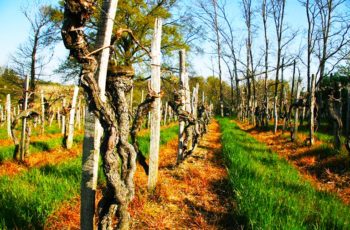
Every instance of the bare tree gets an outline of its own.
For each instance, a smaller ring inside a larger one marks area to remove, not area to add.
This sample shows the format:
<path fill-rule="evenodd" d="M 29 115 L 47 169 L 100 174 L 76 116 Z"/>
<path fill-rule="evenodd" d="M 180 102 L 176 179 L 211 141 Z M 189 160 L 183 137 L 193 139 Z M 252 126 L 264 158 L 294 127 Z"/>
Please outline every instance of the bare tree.
<path fill-rule="evenodd" d="M 43 69 L 51 60 L 53 53 L 53 45 L 58 41 L 59 29 L 55 23 L 50 19 L 51 8 L 40 3 L 36 1 L 33 5 L 23 10 L 23 14 L 24 14 L 30 24 L 30 34 L 28 38 L 27 42 L 19 46 L 17 51 L 12 57 L 12 61 L 14 68 L 19 74 L 23 76 L 28 73 L 30 73 L 30 89 L 33 93 L 35 90 L 35 82 L 40 75 Z"/>
<path fill-rule="evenodd" d="M 267 128 L 268 124 L 268 120 L 269 122 L 268 115 L 269 112 L 268 107 L 269 103 L 268 92 L 268 70 L 269 46 L 269 42 L 267 28 L 267 22 L 269 15 L 269 8 L 267 0 L 263 0 L 263 2 L 261 8 L 261 14 L 263 21 L 264 38 L 265 44 L 265 57 L 264 61 L 265 61 L 264 65 L 265 69 L 264 90 L 264 113 L 265 125 Z"/>
<path fill-rule="evenodd" d="M 308 25 L 307 32 L 307 60 L 306 64 L 307 68 L 307 92 L 310 92 L 310 88 L 311 81 L 310 76 L 311 78 L 311 71 L 312 55 L 314 51 L 315 45 L 315 25 L 317 14 L 317 9 L 316 5 L 313 0 L 308 0 L 304 1 L 300 1 L 305 8 L 307 19 L 307 27 Z"/>
<path fill-rule="evenodd" d="M 225 63 L 230 76 L 231 90 L 231 101 L 232 111 L 234 108 L 236 112 L 240 113 L 241 107 L 241 98 L 239 85 L 238 72 L 238 66 L 237 68 L 238 60 L 237 53 L 235 45 L 237 42 L 235 36 L 235 32 L 232 25 L 233 23 L 231 22 L 227 13 L 226 1 L 221 1 L 222 4 L 218 4 L 218 8 L 221 14 L 221 17 L 225 23 L 226 27 L 225 29 L 221 28 L 220 31 L 221 36 L 224 42 L 223 44 L 229 49 L 223 49 L 223 60 Z M 235 101 L 234 94 L 234 86 L 236 90 L 236 99 Z"/>
<path fill-rule="evenodd" d="M 217 55 L 218 61 L 219 78 L 220 82 L 220 109 L 221 117 L 225 116 L 224 115 L 223 95 L 223 93 L 222 77 L 221 60 L 222 57 L 221 52 L 221 45 L 218 20 L 217 4 L 217 0 L 211 0 L 213 1 L 214 15 L 214 25 L 216 36 Z"/>
<path fill-rule="evenodd" d="M 218 19 L 218 0 L 209 0 L 211 4 L 208 4 L 208 1 L 200 0 L 198 2 L 199 8 L 199 12 L 197 16 L 201 21 L 207 25 L 209 25 L 209 27 L 214 33 L 215 39 L 209 38 L 209 40 L 215 43 L 218 63 L 218 72 L 220 83 L 220 112 L 221 116 L 224 116 L 223 92 L 222 75 L 222 69 L 221 64 L 222 56 L 221 45 L 220 31 L 220 27 Z"/>
<path fill-rule="evenodd" d="M 317 81 L 316 86 L 321 82 L 326 73 L 325 73 L 327 65 L 330 67 L 331 72 L 337 64 L 349 55 L 349 50 L 344 48 L 350 44 L 349 29 L 350 31 L 350 22 L 349 24 L 350 16 L 345 12 L 344 14 L 344 8 L 346 5 L 347 0 L 314 0 L 317 8 L 316 27 L 316 31 L 315 42 L 316 40 L 315 54 L 319 62 L 318 73 L 319 77 Z M 332 58 L 333 62 L 331 63 Z"/>
<path fill-rule="evenodd" d="M 283 32 L 285 31 L 284 26 L 284 22 L 285 6 L 286 0 L 271 0 L 271 4 L 273 17 L 276 33 L 277 42 L 276 69 L 275 81 L 274 100 L 274 133 L 278 132 L 277 131 L 278 120 L 277 103 L 277 99 L 279 75 L 279 71 L 281 66 L 282 47 Z"/>
<path fill-rule="evenodd" d="M 245 22 L 246 30 L 247 28 L 246 49 L 246 68 L 247 90 L 247 109 L 248 114 L 247 114 L 250 119 L 253 114 L 255 114 L 253 112 L 255 107 L 256 97 L 256 93 L 255 82 L 253 62 L 252 45 L 253 41 L 251 40 L 253 39 L 252 34 L 252 19 L 253 15 L 252 6 L 252 1 L 250 0 L 242 0 L 243 12 L 243 17 Z M 253 88 L 253 101 L 252 99 L 252 95 L 251 91 Z"/>

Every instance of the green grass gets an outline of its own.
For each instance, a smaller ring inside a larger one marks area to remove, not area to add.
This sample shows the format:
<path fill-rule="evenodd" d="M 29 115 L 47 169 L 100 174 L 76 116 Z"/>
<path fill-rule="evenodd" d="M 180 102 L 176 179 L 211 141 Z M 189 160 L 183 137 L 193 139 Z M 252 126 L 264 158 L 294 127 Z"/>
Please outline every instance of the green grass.
<path fill-rule="evenodd" d="M 333 131 L 333 127 L 328 124 L 328 122 L 324 121 L 323 120 L 319 126 L 318 130 L 314 133 L 315 137 L 319 140 L 323 142 L 329 143 L 333 143 L 334 137 Z M 309 130 L 308 121 L 305 121 L 303 126 L 301 126 L 298 128 L 298 132 L 308 136 L 309 134 Z M 342 134 L 341 139 L 343 143 L 345 140 L 345 138 Z"/>
<path fill-rule="evenodd" d="M 178 135 L 178 125 L 177 125 L 164 129 L 162 129 L 160 133 L 160 145 L 164 145 L 165 144 Z M 146 135 L 140 136 L 138 138 L 139 147 L 145 157 L 148 157 L 149 153 L 150 135 L 148 132 Z"/>
<path fill-rule="evenodd" d="M 60 138 L 53 138 L 46 141 L 34 141 L 30 143 L 30 154 L 33 154 L 44 151 L 50 151 L 61 146 L 62 146 L 63 141 L 63 137 L 58 137 Z M 0 147 L 0 162 L 2 161 L 11 159 L 13 156 L 14 150 L 14 146 L 12 145 L 10 146 L 6 146 Z M 72 140 L 76 143 L 82 142 L 83 138 L 83 135 L 75 135 L 74 140 Z"/>
<path fill-rule="evenodd" d="M 81 158 L 77 158 L 68 162 L 57 165 L 48 165 L 38 168 L 31 169 L 28 172 L 15 177 L 8 177 L 6 176 L 0 177 L 0 229 L 13 229 L 18 227 L 21 229 L 39 229 L 43 228 L 43 224 L 48 216 L 58 207 L 62 201 L 67 200 L 78 194 L 80 187 L 81 169 Z"/>
<path fill-rule="evenodd" d="M 81 157 L 57 165 L 48 165 L 31 169 L 19 175 L 12 177 L 4 176 L 0 177 L 0 229 L 42 229 L 49 215 L 53 213 L 58 208 L 62 202 L 70 199 L 78 195 L 80 190 L 81 170 Z M 161 145 L 165 144 L 169 141 L 177 136 L 178 126 L 174 126 L 161 131 Z M 145 140 L 149 139 L 149 133 L 138 138 L 147 154 L 149 147 L 149 143 Z M 83 138 L 78 136 L 75 141 Z M 99 178 L 103 181 L 103 175 Z M 100 181 L 99 183 L 104 183 Z"/>
<path fill-rule="evenodd" d="M 47 126 L 45 126 L 45 134 L 56 134 L 61 132 L 61 130 L 58 126 L 58 123 L 54 122 L 53 122 L 50 128 L 47 124 Z M 1 127 L 0 128 L 0 138 L 1 140 L 5 139 L 9 139 L 9 137 L 7 135 L 7 128 L 6 130 L 7 125 L 6 123 Z M 35 128 L 33 126 L 32 131 L 32 136 L 36 136 L 40 134 L 40 129 L 41 129 L 40 125 L 36 125 L 38 126 Z M 17 132 L 20 132 L 21 130 L 22 125 L 20 123 L 16 128 Z"/>
<path fill-rule="evenodd" d="M 229 119 L 219 119 L 222 132 L 223 153 L 228 171 L 230 183 L 233 188 L 238 207 L 237 217 L 241 223 L 252 229 L 350 229 L 350 208 L 345 205 L 335 196 L 325 192 L 316 191 L 309 182 L 305 181 L 293 167 L 284 159 L 279 158 L 277 154 L 271 151 L 263 144 L 259 143 L 247 134 L 239 129 L 235 123 L 231 123 Z"/>

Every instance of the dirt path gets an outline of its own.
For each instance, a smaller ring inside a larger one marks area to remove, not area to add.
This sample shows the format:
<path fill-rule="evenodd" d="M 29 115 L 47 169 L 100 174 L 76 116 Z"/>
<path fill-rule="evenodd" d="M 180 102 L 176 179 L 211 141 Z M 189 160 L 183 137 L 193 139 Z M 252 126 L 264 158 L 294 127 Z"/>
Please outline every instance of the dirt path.
<path fill-rule="evenodd" d="M 316 140 L 314 146 L 310 147 L 301 142 L 297 143 L 291 142 L 289 138 L 283 137 L 281 131 L 279 131 L 275 134 L 271 131 L 260 131 L 256 129 L 251 125 L 247 124 L 237 123 L 242 130 L 244 130 L 254 137 L 258 141 L 266 143 L 268 147 L 277 153 L 282 157 L 286 158 L 290 163 L 296 167 L 302 176 L 308 180 L 319 190 L 332 192 L 338 195 L 346 204 L 350 204 L 350 169 L 349 164 L 350 160 L 348 154 L 347 156 L 331 153 L 332 146 L 323 143 L 319 140 Z M 298 135 L 299 139 L 302 140 L 306 139 L 306 136 Z"/>
<path fill-rule="evenodd" d="M 147 190 L 147 177 L 139 166 L 135 178 L 136 190 L 135 198 L 130 206 L 130 210 L 133 220 L 131 228 L 134 229 L 230 229 L 238 227 L 234 223 L 233 211 L 235 206 L 230 197 L 227 174 L 221 156 L 220 131 L 218 123 L 214 120 L 209 126 L 208 134 L 204 136 L 195 152 L 183 163 L 179 166 L 175 167 L 178 140 L 174 139 L 161 148 L 160 155 L 159 180 L 157 188 L 153 195 L 148 195 Z M 79 213 L 80 207 L 79 196 L 65 205 L 50 217 L 47 225 L 47 229 L 60 229 L 62 226 L 65 229 L 79 229 Z"/>

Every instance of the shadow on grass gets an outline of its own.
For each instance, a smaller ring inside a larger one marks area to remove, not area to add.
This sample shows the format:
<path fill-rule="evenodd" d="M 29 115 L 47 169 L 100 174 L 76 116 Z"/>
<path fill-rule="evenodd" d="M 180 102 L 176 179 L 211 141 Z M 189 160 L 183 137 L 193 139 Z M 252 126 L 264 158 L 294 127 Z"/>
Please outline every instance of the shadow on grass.
<path fill-rule="evenodd" d="M 50 146 L 47 142 L 43 141 L 33 141 L 35 142 L 31 142 L 31 145 L 35 148 L 40 150 L 41 151 L 47 151 L 51 150 Z"/>
<path fill-rule="evenodd" d="M 297 160 L 308 157 L 317 157 L 318 160 L 322 160 L 336 155 L 337 154 L 338 154 L 336 150 L 330 146 L 325 145 L 321 145 L 321 146 L 307 151 L 297 155 L 289 156 L 289 159 L 292 160 Z"/>
<path fill-rule="evenodd" d="M 227 177 L 222 179 L 213 181 L 210 184 L 210 192 L 216 195 L 219 199 L 220 207 L 224 207 L 223 211 L 215 211 L 209 210 L 210 208 L 200 204 L 194 202 L 186 198 L 184 201 L 189 208 L 194 219 L 199 216 L 203 217 L 207 223 L 214 226 L 218 229 L 248 229 L 249 225 L 249 220 L 246 216 L 240 215 L 235 202 L 234 201 L 234 194 Z"/>

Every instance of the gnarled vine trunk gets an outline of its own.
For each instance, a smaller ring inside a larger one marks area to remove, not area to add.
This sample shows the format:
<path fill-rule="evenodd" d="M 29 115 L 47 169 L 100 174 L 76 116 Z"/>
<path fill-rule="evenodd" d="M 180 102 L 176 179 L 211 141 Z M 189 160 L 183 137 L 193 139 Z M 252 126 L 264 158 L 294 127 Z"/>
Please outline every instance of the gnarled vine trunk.
<path fill-rule="evenodd" d="M 86 94 L 89 108 L 101 123 L 104 133 L 100 151 L 103 162 L 103 167 L 107 182 L 107 186 L 99 205 L 99 228 L 104 229 L 112 229 L 117 214 L 118 218 L 118 229 L 128 229 L 130 217 L 127 208 L 129 203 L 134 195 L 134 187 L 133 178 L 136 167 L 136 152 L 133 146 L 128 142 L 129 130 L 129 107 L 126 95 L 130 90 L 133 83 L 132 78 L 134 73 L 131 67 L 121 67 L 115 66 L 110 62 L 109 72 L 107 79 L 107 101 L 103 100 L 100 93 L 100 88 L 95 78 L 95 75 L 98 65 L 96 57 L 90 54 L 83 30 L 85 24 L 90 18 L 93 13 L 95 6 L 95 1 L 89 0 L 73 1 L 75 0 L 66 0 L 65 5 L 64 20 L 62 30 L 62 35 L 65 46 L 70 50 L 70 54 L 76 58 L 82 65 L 82 69 L 80 77 L 81 84 Z"/>

